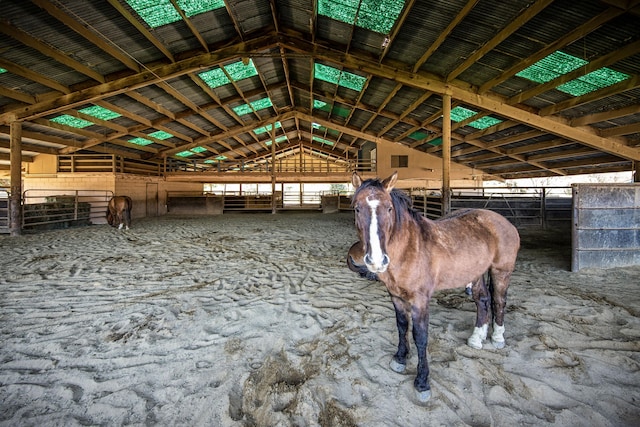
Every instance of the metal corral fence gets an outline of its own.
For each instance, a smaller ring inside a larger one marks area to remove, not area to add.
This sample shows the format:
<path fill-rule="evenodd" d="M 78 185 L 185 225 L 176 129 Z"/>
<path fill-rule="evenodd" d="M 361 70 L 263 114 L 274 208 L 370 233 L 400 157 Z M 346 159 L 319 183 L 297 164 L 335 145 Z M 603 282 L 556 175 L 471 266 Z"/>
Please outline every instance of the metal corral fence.
<path fill-rule="evenodd" d="M 167 193 L 167 209 L 169 213 L 190 214 L 209 214 L 236 211 L 272 211 L 274 207 L 277 211 L 288 210 L 322 210 L 322 197 L 326 192 L 275 191 L 275 206 L 271 193 L 263 192 L 243 192 L 235 191 L 199 193 L 178 191 Z"/>
<path fill-rule="evenodd" d="M 34 229 L 44 229 L 65 228 L 70 226 L 96 224 L 106 224 L 106 213 L 108 203 L 114 192 L 105 190 L 45 190 L 30 189 L 23 193 L 23 205 L 22 228 L 27 230 Z"/>
<path fill-rule="evenodd" d="M 567 187 L 520 187 L 516 188 L 494 187 L 486 187 L 478 189 L 464 188 L 452 188 L 451 211 L 468 208 L 479 208 L 491 210 L 500 213 L 518 227 L 534 226 L 544 228 L 558 226 L 569 226 L 572 218 L 572 204 L 571 189 Z M 442 200 L 440 190 L 424 189 L 407 189 L 406 191 L 411 197 L 414 208 L 430 219 L 436 219 L 442 217 Z M 342 194 L 339 203 L 340 210 L 351 210 L 351 194 Z"/>

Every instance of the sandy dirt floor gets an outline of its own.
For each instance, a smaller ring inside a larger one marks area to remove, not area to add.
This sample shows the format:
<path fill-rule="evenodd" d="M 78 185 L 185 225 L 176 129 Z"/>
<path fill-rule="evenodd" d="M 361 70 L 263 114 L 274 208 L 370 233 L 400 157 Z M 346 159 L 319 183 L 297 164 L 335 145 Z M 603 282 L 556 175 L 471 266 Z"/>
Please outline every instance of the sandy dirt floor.
<path fill-rule="evenodd" d="M 522 246 L 509 293 L 504 350 L 497 350 L 488 342 L 481 351 L 466 346 L 475 318 L 475 305 L 462 289 L 437 293 L 431 304 L 429 355 L 433 396 L 425 406 L 414 403 L 415 350 L 404 375 L 389 370 L 389 363 L 398 342 L 393 309 L 383 284 L 358 277 L 345 267 L 345 254 L 356 237 L 352 214 L 282 213 L 273 214 L 237 214 L 192 218 L 171 216 L 136 220 L 128 232 L 102 225 L 42 232 L 17 237 L 0 236 L 0 426 L 155 425 L 170 426 L 638 426 L 640 420 L 640 266 L 570 273 L 570 238 L 568 230 L 521 230 Z"/>

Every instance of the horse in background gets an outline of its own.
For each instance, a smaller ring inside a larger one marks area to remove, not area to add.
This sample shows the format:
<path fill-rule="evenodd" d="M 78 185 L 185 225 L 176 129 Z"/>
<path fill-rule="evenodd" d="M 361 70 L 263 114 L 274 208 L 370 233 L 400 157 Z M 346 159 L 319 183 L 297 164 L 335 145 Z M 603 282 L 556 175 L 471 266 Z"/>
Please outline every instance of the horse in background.
<path fill-rule="evenodd" d="M 424 217 L 412 208 L 410 198 L 402 191 L 394 188 L 397 178 L 397 172 L 384 180 L 372 179 L 364 181 L 354 172 L 351 182 L 356 190 L 351 201 L 355 212 L 355 223 L 359 239 L 349 250 L 346 263 L 350 269 L 369 279 L 383 281 L 390 295 L 395 310 L 399 341 L 397 350 L 390 363 L 390 368 L 399 374 L 405 371 L 409 348 L 407 336 L 410 323 L 418 356 L 417 374 L 414 381 L 418 401 L 424 403 L 430 399 L 429 370 L 427 358 L 429 303 L 434 291 L 460 287 L 472 282 L 472 294 L 477 310 L 475 327 L 466 344 L 474 348 L 481 348 L 488 334 L 489 320 L 493 317 L 491 340 L 495 348 L 504 348 L 504 319 L 507 291 L 520 245 L 519 231 L 505 218 L 494 212 L 481 209 L 467 209 L 458 211 L 435 221 Z M 484 273 L 488 271 L 489 281 L 484 281 Z"/>
<path fill-rule="evenodd" d="M 127 231 L 130 229 L 131 221 L 132 199 L 128 196 L 113 196 L 108 203 L 107 216 L 107 222 L 114 228 L 118 223 L 118 229 L 122 229 L 124 225 Z"/>

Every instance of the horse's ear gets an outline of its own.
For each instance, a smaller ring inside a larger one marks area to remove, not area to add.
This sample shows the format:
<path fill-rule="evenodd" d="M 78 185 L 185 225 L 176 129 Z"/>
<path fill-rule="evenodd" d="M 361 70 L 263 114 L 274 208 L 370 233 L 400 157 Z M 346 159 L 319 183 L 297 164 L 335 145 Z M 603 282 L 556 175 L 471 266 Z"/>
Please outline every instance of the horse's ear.
<path fill-rule="evenodd" d="M 358 174 L 357 172 L 353 172 L 352 177 L 352 183 L 353 187 L 357 189 L 358 188 L 360 187 L 362 183 L 362 179 L 361 178 Z"/>
<path fill-rule="evenodd" d="M 397 171 L 391 175 L 391 176 L 382 181 L 383 186 L 387 192 L 390 192 L 394 187 L 397 180 Z"/>

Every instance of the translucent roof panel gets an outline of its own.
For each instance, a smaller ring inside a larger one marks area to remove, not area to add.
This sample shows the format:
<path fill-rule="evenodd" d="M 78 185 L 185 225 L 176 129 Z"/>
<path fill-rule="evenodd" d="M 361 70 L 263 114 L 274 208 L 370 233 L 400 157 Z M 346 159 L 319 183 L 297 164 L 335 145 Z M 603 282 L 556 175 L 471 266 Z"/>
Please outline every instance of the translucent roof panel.
<path fill-rule="evenodd" d="M 187 150 L 188 151 L 184 151 L 176 153 L 175 155 L 179 157 L 187 157 L 195 154 L 194 152 Z"/>
<path fill-rule="evenodd" d="M 342 117 L 348 117 L 352 110 L 334 104 L 333 107 L 329 104 L 320 100 L 314 99 L 313 108 L 328 112 L 330 114 Z"/>
<path fill-rule="evenodd" d="M 455 108 L 451 110 L 451 120 L 458 122 L 465 120 L 477 114 L 475 111 L 470 110 L 463 107 L 455 107 Z"/>
<path fill-rule="evenodd" d="M 93 123 L 88 121 L 65 114 L 66 115 L 61 115 L 54 118 L 50 119 L 50 121 L 76 128 L 84 128 L 93 125 Z"/>
<path fill-rule="evenodd" d="M 147 135 L 157 139 L 163 140 L 168 139 L 173 137 L 174 135 L 164 131 L 156 131 Z"/>
<path fill-rule="evenodd" d="M 254 129 L 253 132 L 257 135 L 267 132 L 270 132 L 272 129 L 272 125 L 270 124 L 265 126 Z M 279 121 L 275 123 L 275 127 L 276 129 L 281 128 L 281 124 Z"/>
<path fill-rule="evenodd" d="M 606 68 L 601 68 L 590 73 L 559 86 L 556 89 L 574 96 L 579 96 L 604 88 L 623 81 L 629 78 L 629 75 Z"/>
<path fill-rule="evenodd" d="M 7 72 L 7 70 L 3 68 L 0 67 L 0 74 Z"/>
<path fill-rule="evenodd" d="M 367 78 L 361 76 L 318 63 L 315 63 L 314 70 L 315 78 L 345 87 L 361 93 Z"/>
<path fill-rule="evenodd" d="M 271 101 L 268 97 L 249 103 L 251 104 L 245 104 L 232 108 L 239 116 L 248 114 L 254 111 L 258 111 L 273 106 Z"/>
<path fill-rule="evenodd" d="M 134 137 L 136 138 L 129 139 L 128 142 L 138 145 L 142 145 L 143 146 L 151 144 L 153 144 L 153 141 L 140 137 Z"/>
<path fill-rule="evenodd" d="M 539 83 L 544 83 L 548 82 L 588 64 L 588 61 L 573 56 L 560 51 L 557 51 L 537 62 L 516 74 L 518 76 Z M 558 86 L 556 89 L 574 96 L 580 96 L 620 82 L 629 78 L 629 75 L 604 67 L 583 76 Z"/>
<path fill-rule="evenodd" d="M 474 111 L 463 107 L 457 107 L 451 110 L 451 120 L 455 122 L 459 122 L 467 119 L 472 117 L 478 113 Z M 468 124 L 470 126 L 480 130 L 488 128 L 502 122 L 503 121 L 489 116 L 485 116 Z"/>
<path fill-rule="evenodd" d="M 212 88 L 216 88 L 231 83 L 231 81 L 228 76 L 230 76 L 233 81 L 237 81 L 257 75 L 257 71 L 251 59 L 246 65 L 241 61 L 235 62 L 224 66 L 224 70 L 219 67 L 197 74 L 206 84 Z"/>
<path fill-rule="evenodd" d="M 334 145 L 334 142 L 325 139 L 317 136 L 313 136 L 313 140 L 322 144 L 324 144 L 332 146 Z"/>
<path fill-rule="evenodd" d="M 107 109 L 100 106 L 96 105 L 79 110 L 79 112 L 98 118 L 104 120 L 110 120 L 121 116 L 120 114 Z"/>
<path fill-rule="evenodd" d="M 430 133 L 421 131 L 417 131 L 410 134 L 409 137 L 415 140 L 420 140 L 428 137 Z"/>
<path fill-rule="evenodd" d="M 288 141 L 288 139 L 286 135 L 283 135 L 276 138 L 276 143 L 280 143 L 284 141 Z M 265 143 L 266 146 L 271 146 L 272 141 L 270 140 L 266 140 Z"/>
<path fill-rule="evenodd" d="M 187 150 L 177 153 L 176 152 L 176 156 L 183 157 L 187 157 L 197 153 L 202 153 L 207 151 L 206 147 L 198 146 L 196 147 L 189 149 L 191 150 Z"/>
<path fill-rule="evenodd" d="M 404 0 L 318 0 L 318 14 L 323 15 L 336 20 L 361 27 L 378 33 L 389 34 L 402 10 L 404 6 Z"/>
<path fill-rule="evenodd" d="M 125 0 L 150 27 L 154 28 L 174 22 L 178 21 L 182 18 L 170 0 Z M 177 4 L 184 13 L 188 17 L 220 8 L 225 6 L 224 0 L 176 0 Z"/>
<path fill-rule="evenodd" d="M 327 132 L 325 133 L 332 135 L 337 136 L 341 133 L 335 129 L 327 128 L 317 123 L 312 123 L 312 128 L 320 130 L 322 132 Z"/>
<path fill-rule="evenodd" d="M 219 155 L 213 159 L 208 159 L 203 162 L 208 164 L 215 163 L 221 161 L 223 161 L 227 159 L 227 157 L 223 155 Z"/>

